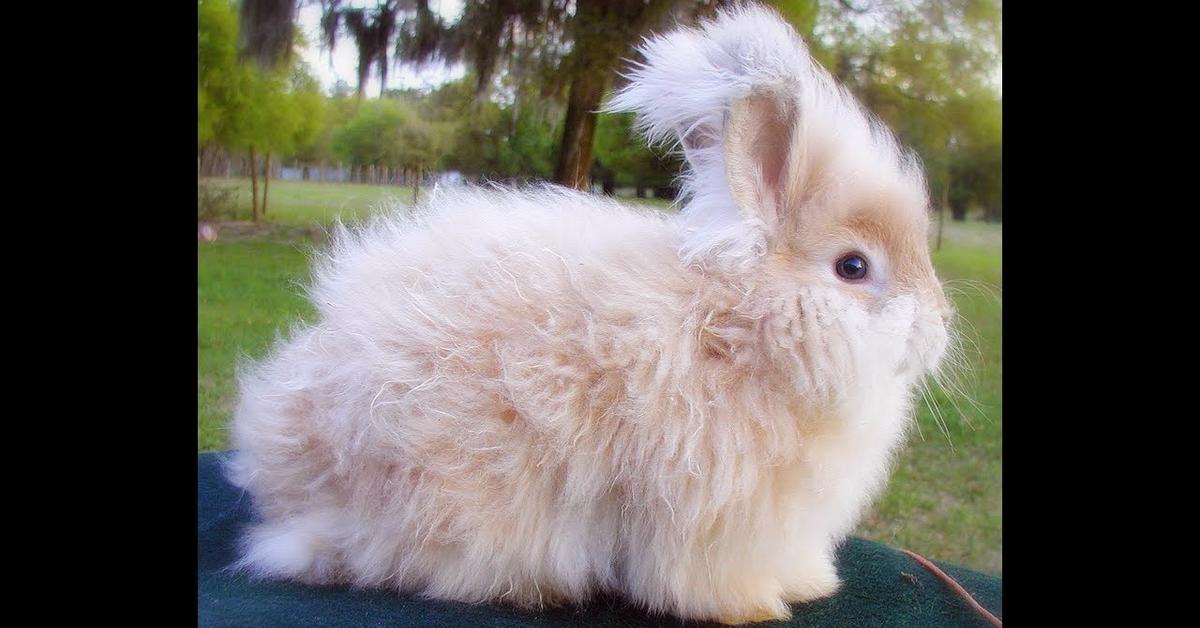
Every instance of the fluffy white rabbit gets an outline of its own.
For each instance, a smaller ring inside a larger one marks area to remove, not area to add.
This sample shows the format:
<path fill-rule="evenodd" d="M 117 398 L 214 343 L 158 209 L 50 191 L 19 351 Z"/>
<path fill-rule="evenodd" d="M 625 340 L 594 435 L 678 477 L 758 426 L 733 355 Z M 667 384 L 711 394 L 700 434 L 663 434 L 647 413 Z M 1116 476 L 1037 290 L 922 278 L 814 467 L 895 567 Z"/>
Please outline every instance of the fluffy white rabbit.
<path fill-rule="evenodd" d="M 634 112 L 650 140 L 679 141 L 688 159 L 681 215 L 644 211 L 590 195 L 553 187 L 522 191 L 467 189 L 439 192 L 412 215 L 396 211 L 355 230 L 339 229 L 309 291 L 319 315 L 242 376 L 229 474 L 251 497 L 263 520 L 247 533 L 240 566 L 258 575 L 408 591 L 443 599 L 534 606 L 584 601 L 597 590 L 613 591 L 650 610 L 734 624 L 790 616 L 789 604 L 831 596 L 839 586 L 833 552 L 886 481 L 890 458 L 906 431 L 917 381 L 938 367 L 947 344 L 950 308 L 930 261 L 927 240 L 927 195 L 919 164 L 813 61 L 794 31 L 769 9 L 743 7 L 721 13 L 713 22 L 646 40 L 629 82 L 608 107 Z"/>

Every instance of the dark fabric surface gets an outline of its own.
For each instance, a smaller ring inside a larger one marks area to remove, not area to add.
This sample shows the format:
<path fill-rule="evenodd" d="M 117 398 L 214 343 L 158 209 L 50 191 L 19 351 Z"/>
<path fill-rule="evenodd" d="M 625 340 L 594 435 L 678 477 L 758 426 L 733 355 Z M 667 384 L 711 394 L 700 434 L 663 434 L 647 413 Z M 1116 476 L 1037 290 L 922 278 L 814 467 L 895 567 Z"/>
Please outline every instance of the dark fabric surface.
<path fill-rule="evenodd" d="M 219 454 L 200 454 L 198 462 L 198 619 L 201 626 L 634 626 L 685 625 L 678 619 L 651 615 L 611 597 L 598 598 L 583 608 L 565 608 L 536 613 L 518 611 L 511 608 L 426 600 L 414 595 L 333 587 L 312 587 L 283 582 L 253 581 L 224 570 L 234 559 L 237 539 L 253 517 L 248 496 L 226 482 L 219 469 Z M 985 626 L 989 625 L 928 570 L 893 548 L 853 537 L 840 548 L 837 567 L 844 584 L 833 598 L 806 605 L 796 605 L 791 622 L 763 623 L 755 626 Z M 937 563 L 997 617 L 1002 615 L 1002 579 L 948 564 Z M 705 625 L 688 621 L 689 626 Z"/>

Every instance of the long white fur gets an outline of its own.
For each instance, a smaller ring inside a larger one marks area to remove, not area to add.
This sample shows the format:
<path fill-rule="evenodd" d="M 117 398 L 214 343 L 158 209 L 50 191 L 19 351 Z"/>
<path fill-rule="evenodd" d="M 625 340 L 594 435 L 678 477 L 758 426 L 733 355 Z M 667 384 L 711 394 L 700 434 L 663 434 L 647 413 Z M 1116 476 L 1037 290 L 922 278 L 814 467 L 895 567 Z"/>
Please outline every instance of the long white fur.
<path fill-rule="evenodd" d="M 945 343 L 943 300 L 921 239 L 909 240 L 924 222 L 896 153 L 874 157 L 874 139 L 828 170 L 860 184 L 868 169 L 874 198 L 892 199 L 898 232 L 884 230 L 887 251 L 900 251 L 876 291 L 843 285 L 830 272 L 832 260 L 784 263 L 742 240 L 760 226 L 733 206 L 714 166 L 719 150 L 699 159 L 685 215 L 637 211 L 605 199 L 557 188 L 440 190 L 415 213 L 392 212 L 356 229 L 340 227 L 316 268 L 309 295 L 319 315 L 240 374 L 241 394 L 233 424 L 232 481 L 248 490 L 263 521 L 247 534 L 239 567 L 264 576 L 386 587 L 467 602 L 497 601 L 529 606 L 585 600 L 597 590 L 613 590 L 654 611 L 734 623 L 789 616 L 789 604 L 829 596 L 839 586 L 832 552 L 885 481 L 889 457 L 905 431 L 914 382 L 939 362 Z M 652 135 L 683 124 L 714 125 L 740 88 L 737 72 L 710 75 L 714 68 L 767 68 L 753 76 L 788 78 L 808 90 L 805 75 L 787 74 L 806 54 L 778 19 L 758 9 L 740 9 L 701 29 L 661 38 L 642 75 L 663 114 L 644 118 Z M 808 256 L 853 233 L 852 228 L 808 226 Z M 873 133 L 843 129 L 838 144 L 866 142 Z M 686 97 L 687 85 L 696 85 L 702 96 Z M 702 60 L 741 59 L 718 67 Z"/>

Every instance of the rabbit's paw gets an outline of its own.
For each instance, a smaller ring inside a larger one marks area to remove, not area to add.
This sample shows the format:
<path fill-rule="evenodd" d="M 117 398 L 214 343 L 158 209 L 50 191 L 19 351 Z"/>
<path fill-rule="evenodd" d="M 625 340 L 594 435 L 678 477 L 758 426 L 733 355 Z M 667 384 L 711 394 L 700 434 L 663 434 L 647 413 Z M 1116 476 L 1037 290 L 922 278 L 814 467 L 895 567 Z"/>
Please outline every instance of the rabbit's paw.
<path fill-rule="evenodd" d="M 781 600 L 777 600 L 773 603 L 767 605 L 727 612 L 716 617 L 716 622 L 727 625 L 740 625 L 771 621 L 785 621 L 791 619 L 791 612 L 786 603 Z"/>
<path fill-rule="evenodd" d="M 752 594 L 748 591 L 741 595 L 734 594 L 718 605 L 714 614 L 717 622 L 728 625 L 738 625 L 762 622 L 787 620 L 791 618 L 791 610 L 788 604 L 781 596 L 782 590 L 773 581 L 769 586 L 755 587 Z"/>
<path fill-rule="evenodd" d="M 806 603 L 829 597 L 836 593 L 841 585 L 836 569 L 832 562 L 826 561 L 820 561 L 812 564 L 786 582 L 784 597 L 789 603 Z"/>

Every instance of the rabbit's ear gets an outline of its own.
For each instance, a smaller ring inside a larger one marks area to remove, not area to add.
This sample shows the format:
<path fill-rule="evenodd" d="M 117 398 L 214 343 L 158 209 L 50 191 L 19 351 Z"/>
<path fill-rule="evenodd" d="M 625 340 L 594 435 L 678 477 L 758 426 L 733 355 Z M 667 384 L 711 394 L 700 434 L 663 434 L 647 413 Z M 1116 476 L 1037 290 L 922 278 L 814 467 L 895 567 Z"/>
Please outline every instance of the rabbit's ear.
<path fill-rule="evenodd" d="M 902 190 L 918 205 L 926 193 L 918 160 L 899 148 L 892 135 L 812 60 L 802 39 L 775 11 L 749 3 L 722 10 L 714 20 L 647 39 L 638 49 L 645 61 L 634 63 L 626 84 L 609 102 L 605 110 L 636 112 L 638 129 L 652 142 L 678 143 L 682 148 L 688 163 L 680 177 L 686 233 L 679 253 L 687 264 L 699 257 L 747 269 L 777 242 L 786 240 L 801 213 L 833 204 L 808 202 L 818 194 L 835 192 L 845 181 L 856 181 L 857 187 Z"/>
<path fill-rule="evenodd" d="M 726 124 L 724 141 L 725 175 L 734 201 L 746 220 L 767 230 L 768 234 L 778 233 L 781 214 L 786 203 L 787 168 L 798 160 L 800 147 L 793 147 L 793 136 L 797 129 L 797 106 L 794 100 L 781 94 L 766 90 L 758 90 L 732 103 Z"/>
<path fill-rule="evenodd" d="M 787 161 L 797 141 L 795 128 L 801 107 L 800 95 L 813 80 L 813 64 L 803 42 L 778 15 L 766 8 L 749 5 L 721 12 L 716 19 L 693 29 L 682 29 L 647 39 L 639 49 L 645 62 L 634 62 L 628 81 L 607 104 L 606 111 L 631 111 L 637 113 L 637 127 L 652 142 L 674 143 L 681 146 L 688 164 L 680 179 L 690 230 L 682 251 L 685 259 L 710 253 L 735 263 L 750 261 L 765 252 L 775 220 L 773 207 L 760 204 L 769 196 L 782 194 Z"/>

